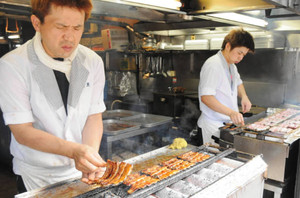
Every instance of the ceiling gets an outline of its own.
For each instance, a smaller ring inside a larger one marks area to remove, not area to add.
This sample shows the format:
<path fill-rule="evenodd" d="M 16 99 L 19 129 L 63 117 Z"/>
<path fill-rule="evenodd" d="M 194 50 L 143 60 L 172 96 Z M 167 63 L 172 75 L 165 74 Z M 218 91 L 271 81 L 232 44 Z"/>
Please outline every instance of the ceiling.
<path fill-rule="evenodd" d="M 300 0 L 244 0 L 240 1 L 232 0 L 181 0 L 183 6 L 181 10 L 167 9 L 135 3 L 131 3 L 121 0 L 93 0 L 94 9 L 92 10 L 93 21 L 95 21 L 101 16 L 110 16 L 122 18 L 137 19 L 140 21 L 133 26 L 135 31 L 160 35 L 174 36 L 179 35 L 202 34 L 207 34 L 207 31 L 214 32 L 228 31 L 231 27 L 242 26 L 251 30 L 276 32 L 283 34 L 296 34 L 300 33 L 300 16 L 299 5 Z M 30 0 L 10 0 L 0 1 L 0 17 L 11 17 L 23 20 L 29 20 L 30 12 Z M 226 20 L 210 16 L 211 13 L 221 13 L 224 12 L 233 12 L 265 20 L 269 23 L 264 27 L 260 27 L 230 20 Z"/>

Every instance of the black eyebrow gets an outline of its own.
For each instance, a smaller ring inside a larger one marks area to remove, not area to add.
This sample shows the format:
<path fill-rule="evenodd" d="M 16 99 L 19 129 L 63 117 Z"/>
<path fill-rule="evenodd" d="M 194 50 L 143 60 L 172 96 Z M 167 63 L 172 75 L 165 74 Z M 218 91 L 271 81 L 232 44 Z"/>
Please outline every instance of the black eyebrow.
<path fill-rule="evenodd" d="M 66 27 L 70 27 L 66 25 L 61 23 L 57 23 L 55 24 L 61 26 Z M 75 27 L 78 28 L 79 27 L 83 27 L 83 25 L 79 24 L 75 26 L 71 26 L 71 27 Z"/>

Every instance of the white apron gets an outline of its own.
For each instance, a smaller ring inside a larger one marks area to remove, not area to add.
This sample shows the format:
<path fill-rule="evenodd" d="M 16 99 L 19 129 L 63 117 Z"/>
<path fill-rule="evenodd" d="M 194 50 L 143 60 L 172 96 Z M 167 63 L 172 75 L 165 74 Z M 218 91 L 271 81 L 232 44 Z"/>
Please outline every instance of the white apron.
<path fill-rule="evenodd" d="M 223 122 L 231 122 L 230 117 L 219 113 L 214 111 L 205 105 L 201 100 L 201 96 L 206 95 L 212 95 L 220 102 L 224 105 L 238 112 L 237 96 L 238 92 L 237 88 L 242 82 L 239 74 L 235 65 L 233 64 L 230 65 L 230 70 L 232 77 L 231 79 L 230 76 L 228 65 L 221 51 L 218 52 L 218 53 L 208 59 L 204 64 L 201 70 L 200 75 L 200 80 L 198 90 L 201 115 L 197 122 L 198 126 L 202 129 L 203 139 L 203 143 L 213 142 L 213 139 L 211 139 L 212 134 L 213 135 L 219 138 L 220 136 L 219 127 L 223 126 Z"/>

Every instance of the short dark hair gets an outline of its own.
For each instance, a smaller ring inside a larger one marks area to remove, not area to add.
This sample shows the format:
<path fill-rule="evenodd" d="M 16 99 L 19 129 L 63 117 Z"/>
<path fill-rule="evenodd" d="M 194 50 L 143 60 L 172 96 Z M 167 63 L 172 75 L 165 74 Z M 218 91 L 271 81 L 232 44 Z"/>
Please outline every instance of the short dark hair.
<path fill-rule="evenodd" d="M 227 36 L 224 39 L 222 46 L 222 50 L 224 50 L 227 43 L 230 43 L 231 47 L 231 50 L 235 48 L 236 47 L 244 47 L 248 48 L 250 52 L 254 53 L 255 47 L 254 40 L 251 34 L 241 28 L 237 29 L 235 29 L 231 30 Z"/>
<path fill-rule="evenodd" d="M 90 17 L 91 11 L 93 6 L 92 5 L 91 0 L 31 0 L 32 14 L 37 16 L 41 22 L 42 24 L 44 21 L 44 17 L 49 14 L 51 5 L 58 6 L 64 6 L 72 8 L 76 8 L 79 10 L 83 10 L 85 13 L 85 21 Z"/>

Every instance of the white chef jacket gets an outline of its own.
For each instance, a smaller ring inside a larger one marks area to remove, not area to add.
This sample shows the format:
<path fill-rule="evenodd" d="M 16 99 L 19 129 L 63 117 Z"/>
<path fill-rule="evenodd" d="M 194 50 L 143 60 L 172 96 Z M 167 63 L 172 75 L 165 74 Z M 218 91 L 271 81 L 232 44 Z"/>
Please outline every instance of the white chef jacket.
<path fill-rule="evenodd" d="M 237 90 L 239 85 L 243 83 L 238 72 L 235 64 L 230 64 L 229 68 L 221 50 L 218 53 L 206 60 L 201 70 L 200 75 L 200 80 L 198 88 L 199 101 L 200 109 L 202 113 L 197 122 L 198 126 L 202 129 L 203 139 L 203 143 L 212 142 L 211 136 L 213 135 L 217 137 L 220 137 L 219 127 L 223 126 L 223 122 L 230 122 L 230 117 L 223 114 L 217 112 L 211 109 L 201 102 L 201 96 L 206 95 L 213 95 L 220 102 L 224 105 L 238 112 L 238 104 L 237 100 L 238 90 Z"/>
<path fill-rule="evenodd" d="M 19 124 L 32 122 L 34 127 L 45 131 L 60 138 L 78 143 L 82 143 L 82 131 L 89 115 L 106 111 L 103 99 L 103 92 L 105 81 L 104 69 L 102 59 L 93 51 L 81 45 L 78 46 L 78 51 L 76 56 L 72 62 L 67 109 L 68 107 L 68 116 L 66 113 L 59 88 L 53 71 L 39 60 L 34 50 L 32 39 L 20 47 L 3 56 L 0 60 L 0 105 L 3 112 L 3 116 L 6 124 Z M 38 188 L 67 179 L 81 176 L 81 172 L 76 170 L 74 160 L 64 156 L 38 151 L 18 143 L 12 134 L 11 139 L 10 150 L 13 157 L 13 169 L 16 174 L 21 175 L 27 190 Z"/>

